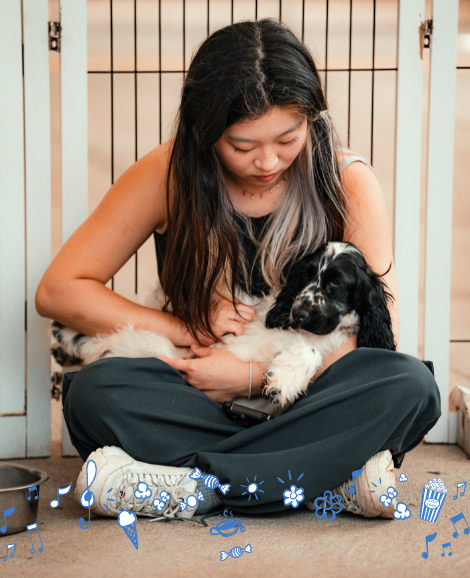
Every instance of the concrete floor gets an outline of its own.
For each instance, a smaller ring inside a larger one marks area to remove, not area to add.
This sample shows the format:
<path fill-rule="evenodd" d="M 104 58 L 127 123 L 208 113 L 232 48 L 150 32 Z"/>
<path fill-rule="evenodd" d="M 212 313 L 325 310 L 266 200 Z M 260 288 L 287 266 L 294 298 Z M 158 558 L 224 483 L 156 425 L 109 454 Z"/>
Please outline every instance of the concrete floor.
<path fill-rule="evenodd" d="M 138 518 L 137 527 L 139 550 L 134 548 L 114 518 L 93 518 L 88 530 L 79 529 L 78 520 L 87 511 L 73 501 L 72 493 L 62 497 L 58 508 L 54 510 L 48 505 L 56 496 L 56 488 L 75 482 L 82 465 L 81 458 L 59 458 L 59 445 L 54 445 L 55 455 L 48 459 L 15 460 L 45 470 L 51 478 L 42 488 L 39 503 L 38 525 L 44 546 L 43 553 L 30 554 L 31 546 L 27 531 L 0 539 L 0 555 L 4 556 L 7 543 L 17 542 L 16 556 L 1 565 L 1 577 L 63 578 L 151 576 L 202 578 L 211 575 L 225 577 L 263 578 L 306 577 L 339 578 L 346 574 L 360 578 L 415 577 L 468 577 L 470 565 L 470 535 L 463 535 L 464 523 L 458 522 L 459 539 L 452 538 L 453 528 L 449 519 L 462 511 L 470 522 L 470 492 L 454 501 L 457 482 L 470 481 L 470 462 L 466 455 L 456 446 L 422 444 L 406 457 L 397 477 L 403 471 L 409 479 L 404 483 L 397 482 L 398 498 L 409 506 L 412 516 L 404 521 L 362 518 L 341 512 L 333 522 L 317 519 L 314 513 L 301 507 L 297 510 L 289 509 L 282 513 L 242 518 L 247 531 L 228 538 L 210 535 L 208 528 L 185 522 L 149 522 L 143 518 Z M 448 489 L 448 495 L 436 524 L 418 519 L 422 487 L 435 477 L 441 477 Z M 252 554 L 245 553 L 241 558 L 220 561 L 220 551 L 237 546 L 245 547 L 249 542 L 252 546 Z M 435 532 L 438 536 L 429 546 L 429 557 L 426 561 L 421 555 L 425 549 L 425 536 Z M 441 557 L 442 545 L 448 542 L 452 545 L 452 556 Z M 215 519 L 208 524 L 215 525 Z"/>

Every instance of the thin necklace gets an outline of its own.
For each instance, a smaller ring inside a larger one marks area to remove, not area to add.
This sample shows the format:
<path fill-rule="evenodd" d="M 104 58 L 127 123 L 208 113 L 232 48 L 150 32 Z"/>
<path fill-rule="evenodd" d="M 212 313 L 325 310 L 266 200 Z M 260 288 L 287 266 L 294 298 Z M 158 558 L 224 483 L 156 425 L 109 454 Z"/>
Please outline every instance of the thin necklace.
<path fill-rule="evenodd" d="M 247 194 L 251 195 L 251 199 L 253 199 L 255 194 L 259 194 L 260 195 L 260 199 L 263 198 L 263 194 L 268 191 L 270 192 L 268 193 L 272 193 L 273 186 L 270 187 L 259 193 L 251 193 L 247 191 L 236 182 L 234 178 L 230 175 L 231 180 L 243 191 L 243 195 Z M 275 186 L 279 188 L 280 186 L 280 180 L 284 181 L 287 179 L 284 177 L 278 181 Z"/>

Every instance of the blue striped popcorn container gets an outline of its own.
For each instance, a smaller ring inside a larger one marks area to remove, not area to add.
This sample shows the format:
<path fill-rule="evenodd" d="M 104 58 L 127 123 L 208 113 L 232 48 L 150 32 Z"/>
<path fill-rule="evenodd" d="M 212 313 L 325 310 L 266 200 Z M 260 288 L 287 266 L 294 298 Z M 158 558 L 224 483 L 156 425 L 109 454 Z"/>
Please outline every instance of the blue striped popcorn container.
<path fill-rule="evenodd" d="M 447 491 L 441 479 L 435 478 L 423 487 L 422 494 L 420 512 L 420 519 L 434 523 L 436 522 L 442 508 L 447 495 Z"/>

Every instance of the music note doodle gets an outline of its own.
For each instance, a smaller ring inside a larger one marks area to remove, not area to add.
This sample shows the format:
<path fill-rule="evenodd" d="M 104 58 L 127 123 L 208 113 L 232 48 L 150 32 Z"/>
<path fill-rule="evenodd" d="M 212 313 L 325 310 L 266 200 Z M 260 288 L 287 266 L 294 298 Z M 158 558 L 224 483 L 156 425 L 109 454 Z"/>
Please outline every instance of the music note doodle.
<path fill-rule="evenodd" d="M 7 552 L 5 557 L 3 557 L 3 562 L 7 561 L 9 551 L 13 548 L 13 552 L 10 553 L 10 558 L 13 558 L 15 554 L 17 542 L 13 544 L 8 544 L 7 547 Z"/>
<path fill-rule="evenodd" d="M 36 496 L 33 497 L 35 498 L 33 499 L 38 500 L 38 491 L 36 486 L 32 486 L 34 487 L 28 488 L 29 494 L 27 497 L 27 500 L 30 501 L 31 501 L 31 492 L 36 491 Z"/>
<path fill-rule="evenodd" d="M 57 508 L 59 504 L 60 495 L 63 495 L 67 494 L 70 490 L 72 486 L 72 481 L 67 487 L 63 488 L 57 488 L 57 499 L 55 499 L 50 502 L 50 506 L 53 508 Z"/>
<path fill-rule="evenodd" d="M 80 502 L 83 507 L 88 508 L 89 512 L 88 517 L 88 525 L 84 527 L 85 519 L 80 517 L 78 524 L 83 529 L 87 529 L 90 524 L 90 520 L 91 508 L 95 502 L 95 498 L 93 492 L 89 490 L 89 489 L 96 477 L 97 469 L 96 463 L 92 460 L 88 460 L 86 468 L 87 484 L 87 488 L 83 492 L 80 498 Z"/>
<path fill-rule="evenodd" d="M 426 552 L 424 552 L 422 553 L 422 557 L 425 559 L 427 559 L 429 555 L 428 544 L 436 539 L 437 533 L 434 533 L 425 537 L 426 543 Z"/>
<path fill-rule="evenodd" d="M 456 523 L 461 520 L 464 520 L 468 528 L 464 529 L 464 534 L 467 535 L 470 533 L 470 529 L 463 513 L 462 511 L 461 513 L 455 516 L 450 518 L 450 520 L 454 527 L 455 531 L 453 534 L 453 538 L 458 538 L 459 535 L 455 526 L 455 522 Z"/>
<path fill-rule="evenodd" d="M 457 483 L 457 492 L 455 496 L 454 495 L 453 500 L 456 500 L 458 496 L 459 491 L 458 493 L 459 488 L 464 487 L 464 491 L 460 493 L 460 496 L 464 496 L 466 489 L 467 482 L 462 482 L 464 483 Z"/>
<path fill-rule="evenodd" d="M 7 530 L 7 517 L 12 515 L 15 510 L 15 507 L 13 507 L 3 511 L 5 525 L 0 527 L 0 532 L 5 533 Z"/>
<path fill-rule="evenodd" d="M 34 524 L 28 525 L 25 527 L 27 528 L 30 539 L 32 545 L 31 554 L 35 554 L 35 550 L 32 538 L 30 533 L 30 529 L 31 530 L 37 529 L 39 537 L 41 543 L 41 547 L 39 548 L 39 552 L 42 553 L 43 551 L 43 545 L 42 541 L 37 524 L 35 522 Z"/>
<path fill-rule="evenodd" d="M 449 543 L 443 544 L 442 543 L 443 549 L 443 553 L 440 555 L 443 557 L 445 557 L 445 549 L 446 547 L 450 547 L 450 552 L 448 552 L 448 556 L 452 556 L 452 549 L 450 541 Z"/>
<path fill-rule="evenodd" d="M 354 494 L 355 492 L 355 482 L 356 478 L 360 476 L 362 474 L 363 470 L 363 468 L 360 469 L 352 472 L 353 487 L 348 489 L 348 490 L 350 494 Z"/>

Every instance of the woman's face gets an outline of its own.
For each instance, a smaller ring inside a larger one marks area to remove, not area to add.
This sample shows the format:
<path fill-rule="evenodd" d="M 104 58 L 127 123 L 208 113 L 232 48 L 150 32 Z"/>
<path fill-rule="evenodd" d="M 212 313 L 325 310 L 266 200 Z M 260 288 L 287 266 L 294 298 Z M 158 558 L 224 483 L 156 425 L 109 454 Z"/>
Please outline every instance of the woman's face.
<path fill-rule="evenodd" d="M 223 166 L 245 184 L 264 189 L 279 178 L 282 172 L 290 166 L 304 145 L 307 132 L 307 118 L 290 109 L 274 107 L 267 114 L 256 120 L 251 120 L 237 123 L 225 130 L 222 136 L 214 145 L 217 154 Z"/>

